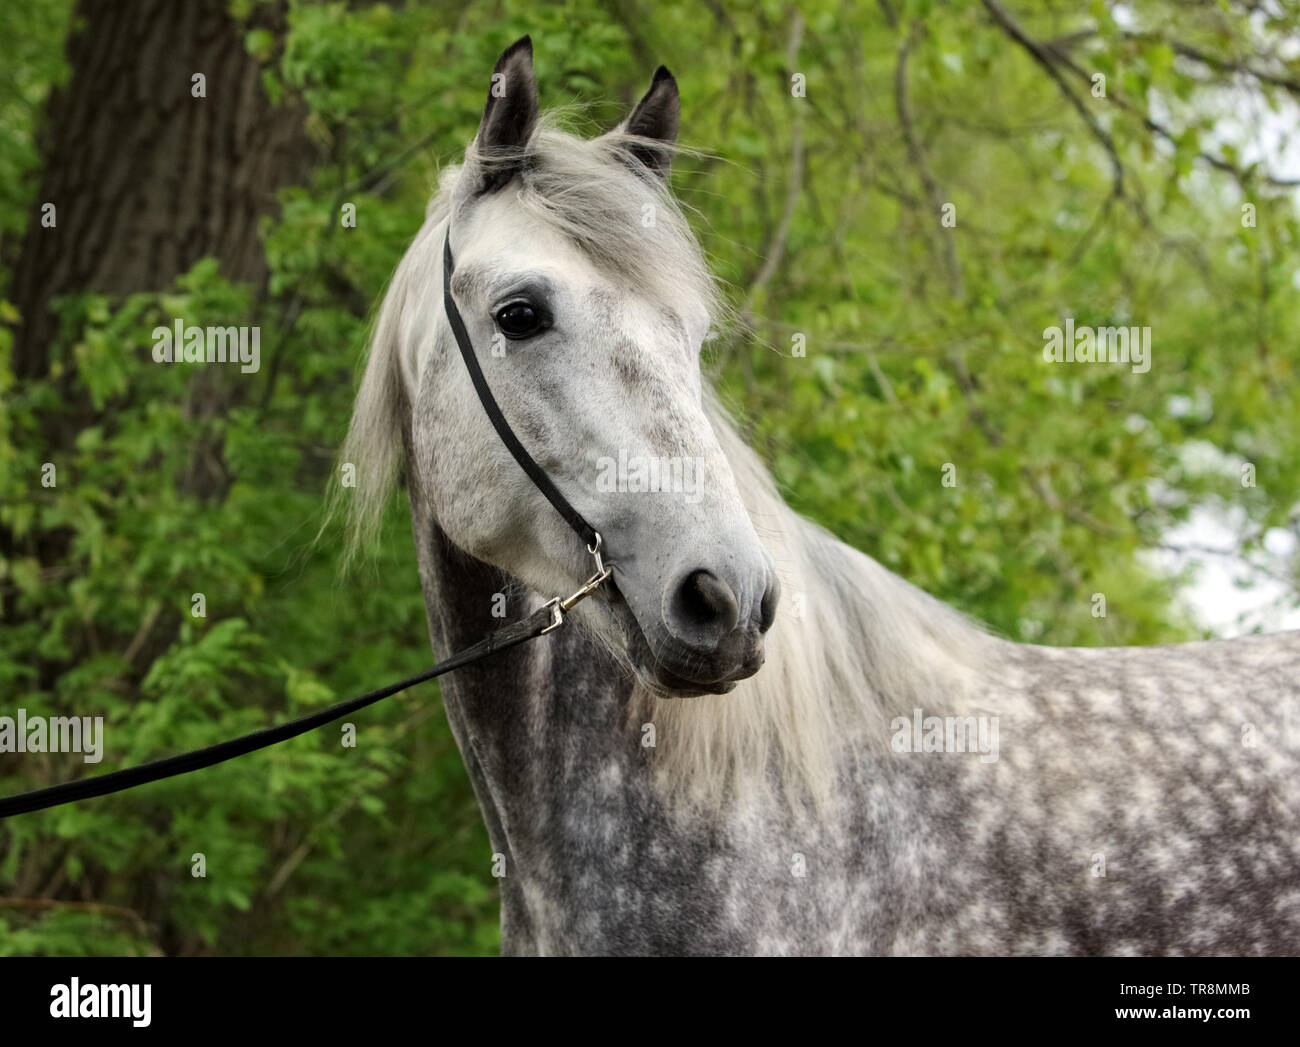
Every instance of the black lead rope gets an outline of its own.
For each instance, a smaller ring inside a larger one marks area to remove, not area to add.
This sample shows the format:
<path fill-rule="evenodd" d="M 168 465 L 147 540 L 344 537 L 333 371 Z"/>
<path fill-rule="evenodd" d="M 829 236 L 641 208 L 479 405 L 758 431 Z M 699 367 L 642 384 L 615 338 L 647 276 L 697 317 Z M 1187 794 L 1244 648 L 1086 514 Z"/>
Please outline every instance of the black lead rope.
<path fill-rule="evenodd" d="M 218 764 L 308 732 L 400 692 L 540 636 L 562 625 L 565 613 L 601 585 L 611 574 L 601 560 L 601 536 L 568 502 L 515 436 L 494 398 L 479 365 L 467 331 L 451 293 L 452 258 L 448 233 L 444 246 L 444 306 L 462 356 L 485 411 L 503 442 L 530 478 L 586 544 L 595 561 L 596 572 L 576 591 L 564 599 L 556 597 L 525 619 L 505 627 L 417 675 L 300 718 L 201 749 L 141 765 L 0 799 L 0 819 L 113 793 Z"/>
<path fill-rule="evenodd" d="M 257 731 L 199 750 L 96 776 L 76 780 L 0 800 L 0 819 L 117 792 L 166 778 L 177 776 L 221 763 L 311 731 L 425 681 L 432 679 L 539 636 L 551 627 L 553 613 L 549 604 L 528 617 L 501 629 L 428 669 L 405 680 L 345 701 L 292 721 Z"/>

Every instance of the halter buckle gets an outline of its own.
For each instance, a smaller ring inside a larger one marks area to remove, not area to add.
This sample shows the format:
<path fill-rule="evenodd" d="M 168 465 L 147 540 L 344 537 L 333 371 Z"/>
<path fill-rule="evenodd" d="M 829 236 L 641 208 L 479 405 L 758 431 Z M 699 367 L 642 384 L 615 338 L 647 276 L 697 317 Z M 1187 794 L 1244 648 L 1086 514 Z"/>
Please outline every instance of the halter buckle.
<path fill-rule="evenodd" d="M 564 622 L 564 615 L 598 588 L 612 574 L 612 569 L 604 565 L 600 552 L 601 538 L 599 532 L 595 532 L 595 543 L 587 547 L 587 551 L 592 555 L 595 565 L 595 573 L 577 590 L 566 598 L 554 597 L 543 607 L 551 609 L 551 623 L 537 635 L 544 635 L 560 627 Z"/>

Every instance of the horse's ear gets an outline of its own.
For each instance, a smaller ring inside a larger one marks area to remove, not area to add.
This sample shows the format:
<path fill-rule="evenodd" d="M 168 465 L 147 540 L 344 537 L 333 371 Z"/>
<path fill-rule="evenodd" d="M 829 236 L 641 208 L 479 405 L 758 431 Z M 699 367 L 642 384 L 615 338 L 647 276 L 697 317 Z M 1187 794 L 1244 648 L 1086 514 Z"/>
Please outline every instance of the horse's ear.
<path fill-rule="evenodd" d="M 667 177 L 671 164 L 671 147 L 676 141 L 680 120 L 680 100 L 676 80 L 665 66 L 660 66 L 655 73 L 650 87 L 632 112 L 623 128 L 623 133 L 645 139 L 647 144 L 631 143 L 627 148 L 645 167 L 663 178 Z"/>
<path fill-rule="evenodd" d="M 534 74 L 531 39 L 526 34 L 504 51 L 496 63 L 474 149 L 481 172 L 480 193 L 493 191 L 509 181 L 523 162 L 524 149 L 535 127 L 538 115 L 538 91 Z"/>

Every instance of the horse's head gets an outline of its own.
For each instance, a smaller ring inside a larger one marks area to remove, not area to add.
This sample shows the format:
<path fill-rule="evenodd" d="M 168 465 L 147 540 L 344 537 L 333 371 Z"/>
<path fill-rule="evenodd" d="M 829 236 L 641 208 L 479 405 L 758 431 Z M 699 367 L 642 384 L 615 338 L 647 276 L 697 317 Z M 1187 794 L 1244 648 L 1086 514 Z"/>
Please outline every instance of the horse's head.
<path fill-rule="evenodd" d="M 705 409 L 699 353 L 716 307 L 709 270 L 665 182 L 680 112 L 676 82 L 663 68 L 626 122 L 610 134 L 583 141 L 539 122 L 531 45 L 526 37 L 499 58 L 478 133 L 459 169 L 448 173 L 421 232 L 399 269 L 376 336 L 393 338 L 410 413 L 409 468 L 436 521 L 455 544 L 549 596 L 570 593 L 590 572 L 590 556 L 495 434 L 458 352 L 441 300 L 441 248 L 448 221 L 455 264 L 451 288 L 484 374 L 511 428 L 571 504 L 601 533 L 613 578 L 575 613 L 658 694 L 724 693 L 763 664 L 763 635 L 772 623 L 779 588 Z"/>

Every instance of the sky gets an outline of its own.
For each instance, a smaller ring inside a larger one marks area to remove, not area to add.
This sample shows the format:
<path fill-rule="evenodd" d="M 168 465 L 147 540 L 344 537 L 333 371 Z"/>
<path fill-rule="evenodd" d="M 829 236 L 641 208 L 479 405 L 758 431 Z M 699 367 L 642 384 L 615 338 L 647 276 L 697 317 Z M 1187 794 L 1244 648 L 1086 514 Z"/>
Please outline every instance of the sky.
<path fill-rule="evenodd" d="M 1167 545 L 1199 550 L 1195 553 L 1161 550 L 1147 554 L 1147 560 L 1161 570 L 1174 574 L 1191 565 L 1195 572 L 1193 580 L 1181 587 L 1181 600 L 1196 622 L 1218 637 L 1227 638 L 1258 631 L 1271 632 L 1300 628 L 1300 609 L 1287 600 L 1292 588 L 1272 577 L 1284 570 L 1286 557 L 1295 555 L 1296 539 L 1292 533 L 1277 528 L 1265 535 L 1265 551 L 1250 561 L 1236 553 L 1245 522 L 1242 512 L 1215 506 L 1203 506 L 1194 510 L 1189 521 L 1165 534 Z M 1222 549 L 1221 554 L 1198 551 L 1205 549 Z"/>
<path fill-rule="evenodd" d="M 1189 567 L 1195 571 L 1191 581 L 1181 587 L 1181 600 L 1196 621 L 1216 636 L 1226 638 L 1257 631 L 1270 632 L 1300 628 L 1300 610 L 1288 596 L 1295 588 L 1274 576 L 1285 577 L 1287 559 L 1295 559 L 1298 544 L 1295 532 L 1275 528 L 1264 536 L 1262 552 L 1248 559 L 1237 554 L 1242 537 L 1251 530 L 1243 512 L 1234 506 L 1206 505 L 1195 508 L 1188 521 L 1164 535 L 1164 544 L 1182 551 L 1165 549 L 1149 553 L 1146 559 L 1160 570 L 1176 574 Z M 1242 90 L 1243 105 L 1234 118 L 1224 121 L 1224 137 L 1247 142 L 1241 156 L 1244 161 L 1266 160 L 1266 167 L 1277 178 L 1300 178 L 1300 141 L 1295 132 L 1300 123 L 1294 103 L 1278 113 L 1259 103 L 1254 93 Z M 1239 476 L 1239 461 L 1218 453 L 1212 448 L 1187 446 L 1188 457 L 1201 459 L 1203 467 L 1226 469 Z M 1175 414 L 1186 405 L 1171 401 L 1168 409 Z M 1300 268 L 1293 275 L 1293 284 L 1300 289 Z"/>

